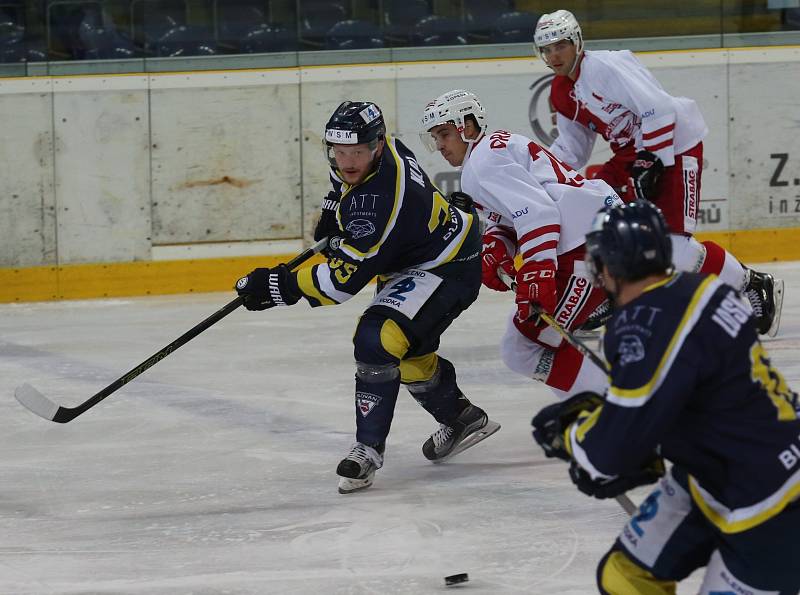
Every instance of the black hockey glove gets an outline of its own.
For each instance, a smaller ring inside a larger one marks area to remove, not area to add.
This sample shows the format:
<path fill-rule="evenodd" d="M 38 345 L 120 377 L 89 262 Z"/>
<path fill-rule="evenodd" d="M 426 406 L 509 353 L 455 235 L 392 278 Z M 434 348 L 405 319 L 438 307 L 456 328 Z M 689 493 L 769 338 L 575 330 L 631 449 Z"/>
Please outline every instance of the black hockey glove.
<path fill-rule="evenodd" d="M 585 494 L 599 499 L 614 498 L 634 488 L 654 483 L 660 479 L 665 473 L 664 461 L 661 457 L 654 455 L 645 463 L 641 469 L 633 473 L 622 476 L 617 476 L 610 479 L 592 479 L 587 471 L 580 467 L 577 462 L 572 461 L 569 472 L 571 479 L 578 489 Z"/>
<path fill-rule="evenodd" d="M 564 433 L 571 424 L 575 422 L 582 413 L 589 413 L 602 405 L 603 401 L 599 394 L 589 392 L 584 392 L 575 395 L 565 401 L 546 406 L 532 419 L 533 433 L 533 438 L 542 448 L 548 458 L 555 457 L 571 462 L 571 458 L 564 442 Z"/>
<path fill-rule="evenodd" d="M 339 227 L 336 216 L 340 202 L 340 195 L 331 190 L 328 195 L 323 199 L 321 207 L 321 214 L 314 230 L 314 240 L 317 242 L 326 237 L 330 238 L 343 236 L 343 232 Z M 329 246 L 322 250 L 323 255 L 329 257 L 333 249 Z"/>
<path fill-rule="evenodd" d="M 466 193 L 459 191 L 453 191 L 447 198 L 448 202 L 463 212 L 470 213 L 474 208 L 474 201 L 471 196 Z"/>
<path fill-rule="evenodd" d="M 295 304 L 301 297 L 292 287 L 290 280 L 291 272 L 285 264 L 281 264 L 273 268 L 257 268 L 246 276 L 239 279 L 235 287 L 237 294 L 244 297 L 244 306 L 249 310 L 262 310 L 278 306 L 286 306 Z"/>
<path fill-rule="evenodd" d="M 648 151 L 639 151 L 631 168 L 631 174 L 629 184 L 633 189 L 636 198 L 652 201 L 656 198 L 659 180 L 664 169 L 664 165 L 659 157 L 653 153 Z"/>

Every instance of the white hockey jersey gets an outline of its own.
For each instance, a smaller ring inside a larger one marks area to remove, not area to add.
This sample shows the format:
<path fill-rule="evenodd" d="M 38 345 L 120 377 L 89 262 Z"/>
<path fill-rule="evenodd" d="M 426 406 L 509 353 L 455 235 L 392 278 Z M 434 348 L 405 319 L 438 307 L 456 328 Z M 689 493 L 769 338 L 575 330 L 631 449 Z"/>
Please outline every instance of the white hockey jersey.
<path fill-rule="evenodd" d="M 557 257 L 585 243 L 585 237 L 598 210 L 608 204 L 621 203 L 621 199 L 606 182 L 596 179 L 588 180 L 555 158 L 550 152 L 524 136 L 499 130 L 481 138 L 474 146 L 464 162 L 461 179 L 462 190 L 473 198 L 489 226 L 488 233 L 496 226 L 513 233 L 500 235 L 516 238 L 516 248 L 524 260 L 548 260 L 557 261 Z"/>
<path fill-rule="evenodd" d="M 566 77 L 555 77 L 550 98 L 556 106 L 574 106 L 573 114 L 565 115 L 566 109 L 558 109 L 557 122 L 559 136 L 549 150 L 559 159 L 579 170 L 588 162 L 597 133 L 609 141 L 622 146 L 633 140 L 637 151 L 646 150 L 655 153 L 667 167 L 674 165 L 676 155 L 684 152 L 701 142 L 709 131 L 696 103 L 688 98 L 670 96 L 651 73 L 629 50 L 603 51 L 585 51 L 578 67 L 578 76 L 574 83 Z M 580 115 L 582 110 L 588 110 L 589 117 Z"/>

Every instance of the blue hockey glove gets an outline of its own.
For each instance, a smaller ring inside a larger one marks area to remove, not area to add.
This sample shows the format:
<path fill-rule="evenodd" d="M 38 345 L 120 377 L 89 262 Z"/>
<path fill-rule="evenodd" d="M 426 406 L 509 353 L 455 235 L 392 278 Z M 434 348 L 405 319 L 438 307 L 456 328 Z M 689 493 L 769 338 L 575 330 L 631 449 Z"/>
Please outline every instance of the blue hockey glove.
<path fill-rule="evenodd" d="M 239 279 L 235 287 L 237 294 L 244 297 L 244 306 L 249 310 L 262 310 L 278 306 L 286 306 L 295 304 L 301 297 L 292 287 L 290 281 L 291 273 L 285 263 L 273 268 L 257 268 L 246 276 Z"/>

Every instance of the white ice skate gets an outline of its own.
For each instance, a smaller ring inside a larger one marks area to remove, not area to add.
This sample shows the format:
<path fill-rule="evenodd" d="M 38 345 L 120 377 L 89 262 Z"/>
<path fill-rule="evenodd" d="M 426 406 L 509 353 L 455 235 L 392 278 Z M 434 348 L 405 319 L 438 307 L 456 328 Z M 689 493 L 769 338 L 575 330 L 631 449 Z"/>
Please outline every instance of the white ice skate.
<path fill-rule="evenodd" d="M 338 464 L 337 473 L 340 477 L 338 488 L 339 494 L 347 494 L 367 488 L 372 485 L 376 470 L 383 466 L 383 453 L 367 445 L 357 442 L 351 448 L 349 454 Z"/>

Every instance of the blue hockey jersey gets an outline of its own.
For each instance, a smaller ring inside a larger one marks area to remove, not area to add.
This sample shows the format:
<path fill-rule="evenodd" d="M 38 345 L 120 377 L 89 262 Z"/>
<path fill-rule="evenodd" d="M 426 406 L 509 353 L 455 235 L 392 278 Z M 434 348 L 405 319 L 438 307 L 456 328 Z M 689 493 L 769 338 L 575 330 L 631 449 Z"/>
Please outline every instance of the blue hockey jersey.
<path fill-rule="evenodd" d="M 747 530 L 776 515 L 800 494 L 800 420 L 797 413 L 797 394 L 790 390 L 758 338 L 752 317 L 735 291 L 714 277 L 682 272 L 652 286 L 612 315 L 604 339 L 604 353 L 612 371 L 605 404 L 569 431 L 569 446 L 575 460 L 595 478 L 623 474 L 638 468 L 658 446 L 663 457 L 688 470 L 691 496 L 709 520 L 725 533 Z"/>
<path fill-rule="evenodd" d="M 449 204 L 418 164 L 412 152 L 399 141 L 388 135 L 378 167 L 360 184 L 350 186 L 337 178 L 336 171 L 331 172 L 335 188 L 341 195 L 337 218 L 341 229 L 345 231 L 348 238 L 333 252 L 325 263 L 299 270 L 295 274 L 298 288 L 312 306 L 342 303 L 357 293 L 376 276 L 386 276 L 412 269 L 434 271 L 440 274 L 458 274 L 458 262 L 474 268 L 481 252 L 477 217 L 471 213 L 466 213 Z"/>

